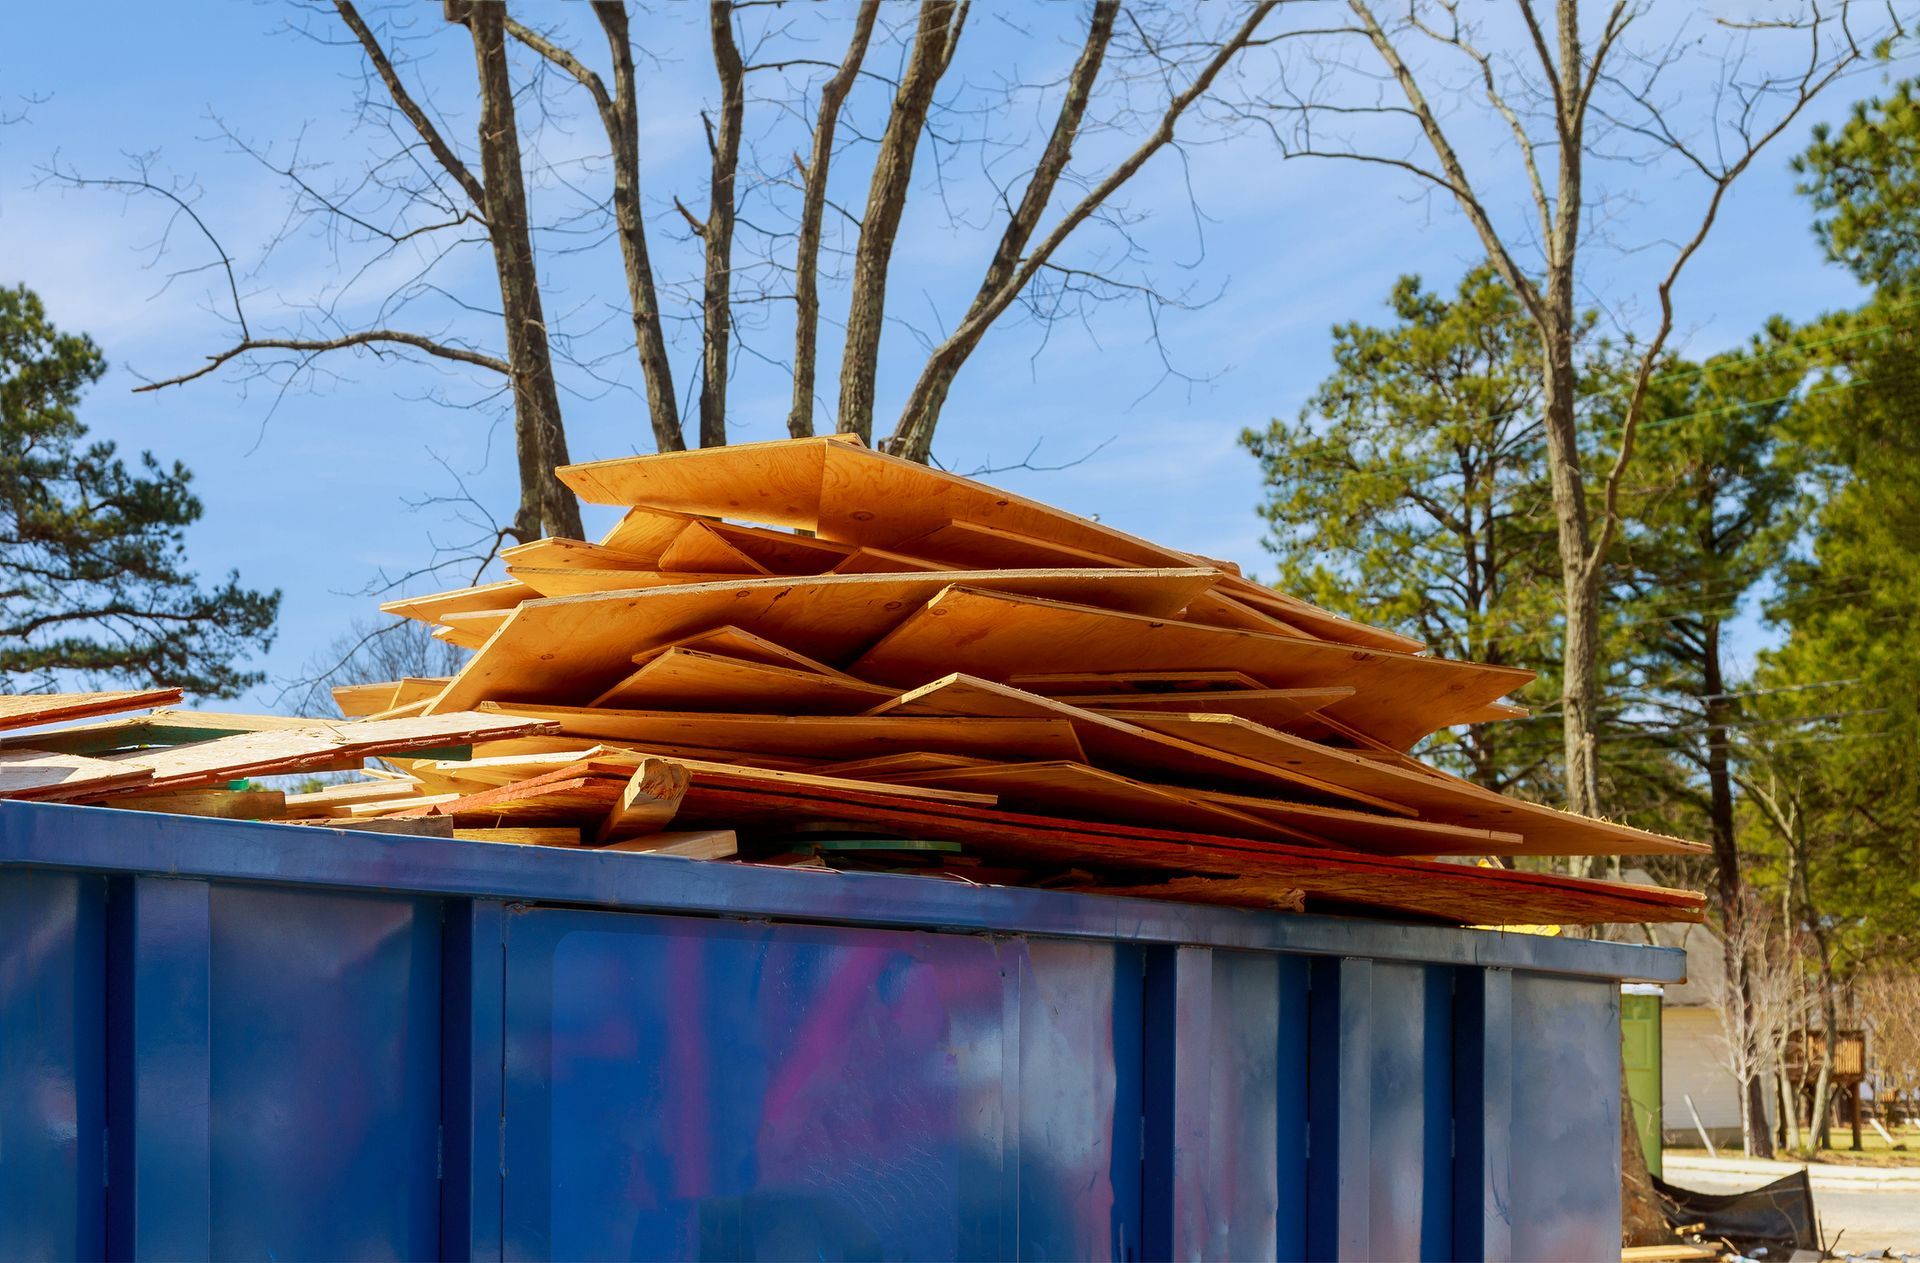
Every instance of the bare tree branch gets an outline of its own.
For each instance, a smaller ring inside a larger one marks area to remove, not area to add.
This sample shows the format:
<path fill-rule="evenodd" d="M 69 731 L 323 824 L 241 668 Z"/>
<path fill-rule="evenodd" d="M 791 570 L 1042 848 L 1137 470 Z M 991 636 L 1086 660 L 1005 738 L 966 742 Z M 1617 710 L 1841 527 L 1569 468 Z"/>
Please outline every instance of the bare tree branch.
<path fill-rule="evenodd" d="M 916 151 L 938 81 L 948 65 L 968 12 L 967 0 L 922 0 L 914 43 L 877 153 L 854 259 L 851 294 L 842 362 L 837 429 L 871 442 L 879 345 L 884 321 L 885 292 L 891 254 L 903 214 Z"/>
<path fill-rule="evenodd" d="M 400 111 L 414 128 L 438 162 L 460 185 L 475 207 L 484 209 L 487 205 L 486 189 L 461 160 L 408 91 L 382 46 L 350 0 L 336 0 L 335 6 L 339 15 L 358 41 Z"/>
<path fill-rule="evenodd" d="M 246 339 L 208 358 L 205 365 L 186 373 L 134 387 L 134 393 L 152 392 L 186 383 L 207 375 L 240 356 L 263 350 L 285 350 L 312 353 L 362 346 L 377 347 L 383 344 L 405 345 L 437 357 L 484 368 L 506 375 L 511 373 L 510 365 L 500 358 L 434 340 L 418 334 L 388 329 L 372 329 L 326 339 L 270 338 Z"/>
<path fill-rule="evenodd" d="M 935 350 L 921 372 L 888 445 L 891 450 L 924 459 L 930 447 L 940 404 L 960 367 L 993 323 L 1019 296 L 1072 232 L 1109 200 L 1157 152 L 1172 142 L 1181 115 L 1207 92 L 1221 71 L 1253 40 L 1261 24 L 1277 6 L 1279 0 L 1263 0 L 1212 55 L 1192 81 L 1170 101 L 1153 132 L 1067 212 L 1042 241 L 1005 273 L 1003 281 L 989 293 L 984 286 L 965 319 Z M 1084 68 L 1091 83 L 1115 14 L 1107 9 L 1105 33 L 1100 30 L 1103 9 L 1096 7 L 1088 48 L 1075 72 L 1076 81 Z M 1015 257 L 1034 226 L 1009 223 Z M 1032 209 L 1035 220 L 1046 203 L 1043 196 Z M 1067 122 L 1071 102 L 1063 104 L 1063 123 Z M 1034 196 L 1032 186 L 1021 210 Z M 1057 124 L 1054 138 L 1063 136 Z M 1066 153 L 1058 156 L 1064 166 Z M 1070 147 L 1070 131 L 1064 137 Z"/>
<path fill-rule="evenodd" d="M 862 0 L 845 57 L 822 87 L 809 160 L 804 164 L 795 158 L 802 180 L 802 205 L 796 240 L 794 291 L 796 309 L 795 326 L 794 379 L 788 429 L 794 438 L 812 435 L 819 312 L 818 272 L 829 169 L 839 114 L 860 70 L 879 9 L 879 0 Z"/>

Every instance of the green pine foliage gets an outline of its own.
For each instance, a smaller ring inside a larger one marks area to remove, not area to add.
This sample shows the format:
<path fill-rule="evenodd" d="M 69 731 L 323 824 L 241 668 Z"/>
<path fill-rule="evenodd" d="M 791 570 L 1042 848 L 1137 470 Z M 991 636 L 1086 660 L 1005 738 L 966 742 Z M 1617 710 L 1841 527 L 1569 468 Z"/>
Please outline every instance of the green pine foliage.
<path fill-rule="evenodd" d="M 1832 258 L 1848 267 L 1864 282 L 1880 286 L 1903 283 L 1920 269 L 1920 105 L 1914 81 L 1906 81 L 1886 98 L 1874 98 L 1857 104 L 1847 122 L 1836 132 L 1823 123 L 1815 128 L 1813 144 L 1793 164 L 1817 213 L 1814 230 Z"/>
<path fill-rule="evenodd" d="M 232 697 L 262 678 L 239 665 L 249 651 L 269 645 L 280 593 L 244 589 L 235 574 L 208 588 L 186 567 L 184 531 L 203 515 L 186 469 L 144 453 L 131 469 L 110 442 L 91 442 L 75 411 L 84 392 L 105 371 L 105 359 L 90 338 L 57 330 L 36 294 L 20 286 L 0 289 L 0 690 L 28 691 L 76 684 L 94 686 L 174 685 L 203 697 Z"/>
<path fill-rule="evenodd" d="M 1241 439 L 1264 469 L 1267 547 L 1278 563 L 1277 586 L 1337 612 L 1416 636 L 1441 656 L 1531 668 L 1547 673 L 1520 700 L 1542 706 L 1557 697 L 1559 576 L 1540 407 L 1536 344 L 1514 294 L 1484 266 L 1468 274 L 1451 297 L 1428 291 L 1415 276 L 1399 279 L 1389 297 L 1392 324 L 1348 323 L 1333 329 L 1334 368 L 1296 420 L 1274 420 L 1265 431 L 1246 431 Z M 1502 790 L 1538 778 L 1551 761 L 1550 744 L 1514 725 L 1493 723 L 1439 736 L 1432 754 L 1483 785 Z"/>

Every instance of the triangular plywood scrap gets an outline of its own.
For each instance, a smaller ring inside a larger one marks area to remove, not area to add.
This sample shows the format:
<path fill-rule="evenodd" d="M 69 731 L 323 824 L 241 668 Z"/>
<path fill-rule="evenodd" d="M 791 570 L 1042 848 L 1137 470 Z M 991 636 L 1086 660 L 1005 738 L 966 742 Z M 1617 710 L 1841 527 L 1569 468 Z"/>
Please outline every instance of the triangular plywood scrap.
<path fill-rule="evenodd" d="M 174 705 L 183 698 L 179 688 L 154 688 L 156 689 L 13 695 L 0 695 L 0 729 L 15 729 Z"/>
<path fill-rule="evenodd" d="M 642 666 L 660 654 L 681 648 L 704 652 L 749 662 L 781 667 L 848 680 L 855 678 L 824 663 L 737 627 L 727 625 L 714 628 L 656 646 L 632 656 L 632 664 Z"/>
<path fill-rule="evenodd" d="M 728 541 L 706 521 L 691 521 L 660 556 L 658 566 L 661 571 L 717 575 L 764 575 L 772 572 Z"/>
<path fill-rule="evenodd" d="M 481 701 L 500 698 L 587 702 L 624 677 L 634 654 L 723 625 L 736 626 L 814 658 L 834 663 L 853 657 L 957 581 L 983 589 L 1051 595 L 1081 602 L 1090 608 L 1119 607 L 1158 617 L 1172 613 L 1217 579 L 1217 570 L 1023 571 L 759 578 L 603 595 L 532 601 L 522 604 L 429 708 L 436 711 L 465 709 Z"/>
<path fill-rule="evenodd" d="M 790 714 L 857 714 L 893 695 L 889 689 L 840 676 L 782 666 L 775 666 L 677 647 L 654 656 L 618 684 L 592 701 L 593 706 L 631 709 L 750 712 L 759 708 Z"/>

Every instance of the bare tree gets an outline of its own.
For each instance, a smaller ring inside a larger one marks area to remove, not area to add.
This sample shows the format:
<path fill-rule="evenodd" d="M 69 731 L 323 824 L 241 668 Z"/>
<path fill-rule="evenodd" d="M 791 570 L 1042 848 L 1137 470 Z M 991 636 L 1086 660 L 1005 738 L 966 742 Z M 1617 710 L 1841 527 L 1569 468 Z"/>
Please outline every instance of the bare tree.
<path fill-rule="evenodd" d="M 537 26 L 502 3 L 444 0 L 445 16 L 472 44 L 477 127 L 464 144 L 444 117 L 414 46 L 440 37 L 404 8 L 370 19 L 350 0 L 306 0 L 308 39 L 352 50 L 362 69 L 357 116 L 368 143 L 363 169 L 343 175 L 292 146 L 259 145 L 222 124 L 221 136 L 286 182 L 291 210 L 261 258 L 296 237 L 324 242 L 336 260 L 331 279 L 284 328 L 258 329 L 246 309 L 247 271 L 220 242 L 193 186 L 139 171 L 133 179 L 60 178 L 156 195 L 201 231 L 215 259 L 170 274 L 225 273 L 234 336 L 194 370 L 160 377 L 145 389 L 172 388 L 228 368 L 281 392 L 322 377 L 333 353 L 438 363 L 483 378 L 478 395 L 429 389 L 435 403 L 512 409 L 521 501 L 509 524 L 484 532 L 468 561 L 486 563 L 504 541 L 581 531 L 578 507 L 551 472 L 569 456 L 562 402 L 570 396 L 629 389 L 606 365 L 634 356 L 654 448 L 686 446 L 694 407 L 674 383 L 697 381 L 699 444 L 728 441 L 728 381 L 742 355 L 778 362 L 751 341 L 773 309 L 794 312 L 790 434 L 810 434 L 819 381 L 824 290 L 846 299 L 836 426 L 872 438 L 882 345 L 902 331 L 928 348 L 888 446 L 925 461 L 949 391 L 989 329 L 1017 307 L 1041 332 L 1107 301 L 1140 302 L 1156 313 L 1186 299 L 1154 288 L 1135 229 L 1143 215 L 1114 198 L 1159 153 L 1243 127 L 1243 120 L 1205 110 L 1248 52 L 1298 33 L 1266 30 L 1281 0 L 1200 12 L 1147 0 L 1090 0 L 1062 75 L 981 87 L 949 75 L 968 25 L 966 0 L 920 0 L 895 30 L 877 0 L 857 4 L 835 61 L 813 56 L 819 34 L 841 20 L 823 12 L 714 0 L 702 12 L 718 99 L 701 117 L 708 142 L 704 215 L 670 192 L 655 197 L 677 215 L 669 249 L 642 196 L 642 120 L 651 106 L 640 68 L 652 61 L 621 0 L 592 0 L 598 38 L 582 42 L 564 14 Z M 991 235 L 980 278 L 953 301 L 958 323 L 934 337 L 886 307 L 898 241 L 916 212 Z M 570 294 L 563 310 L 541 271 L 608 240 L 620 250 L 619 301 Z M 555 161 L 543 149 L 572 93 L 584 92 L 604 141 L 597 155 Z M 452 292 L 440 276 L 461 251 L 488 251 L 499 296 Z M 979 150 L 988 204 L 950 183 L 945 165 L 965 147 Z M 854 158 L 870 161 L 864 206 L 835 204 L 828 173 L 846 182 Z M 612 353 L 582 343 L 609 306 L 632 337 Z M 1074 159 L 1090 134 L 1119 158 L 1107 169 L 1079 170 Z M 697 360 L 676 365 L 676 327 L 697 331 Z M 867 68 L 877 44 L 901 54 L 893 76 Z M 1030 126 L 1012 103 L 1029 99 L 1051 125 Z M 389 294 L 369 299 L 369 290 L 396 273 L 405 276 Z M 763 135 L 781 159 L 762 165 L 754 148 Z M 785 144 L 786 128 L 804 129 L 802 146 Z M 697 251 L 694 274 L 671 271 Z M 1098 239 L 1064 257 L 1075 236 Z"/>
<path fill-rule="evenodd" d="M 1723 917 L 1723 957 L 1741 962 L 1739 971 L 1709 970 L 1701 977 L 1719 1024 L 1723 1064 L 1736 1086 L 1739 1099 L 1744 1152 L 1749 1156 L 1772 1153 L 1762 1099 L 1747 1091 L 1748 1085 L 1762 1084 L 1781 1071 L 1783 1048 L 1790 1034 L 1803 1026 L 1808 1015 L 1799 983 L 1802 956 L 1790 922 L 1777 922 L 1767 907 L 1749 892 L 1744 906 Z"/>
<path fill-rule="evenodd" d="M 1683 124 L 1668 80 L 1712 53 L 1697 41 L 1675 39 L 1634 48 L 1628 37 L 1653 6 L 1614 0 L 1595 37 L 1583 37 L 1579 0 L 1555 0 L 1545 17 L 1533 0 L 1513 0 L 1520 47 L 1500 50 L 1487 43 L 1456 0 L 1411 0 L 1401 16 L 1383 22 L 1370 0 L 1348 0 L 1352 23 L 1334 29 L 1312 67 L 1313 88 L 1286 88 L 1249 106 L 1269 122 L 1285 156 L 1364 162 L 1398 170 L 1454 201 L 1502 278 L 1520 298 L 1537 332 L 1565 604 L 1563 728 L 1567 800 L 1573 810 L 1596 816 L 1603 809 L 1595 743 L 1599 719 L 1599 611 L 1606 556 L 1619 527 L 1619 497 L 1643 418 L 1648 382 L 1675 328 L 1673 289 L 1710 234 L 1726 196 L 1759 156 L 1822 91 L 1870 55 L 1872 41 L 1857 37 L 1847 0 L 1828 12 L 1815 3 L 1796 16 L 1740 26 L 1722 22 L 1727 38 L 1709 121 L 1698 131 Z M 1671 164 L 1699 179 L 1701 198 L 1654 285 L 1655 326 L 1641 338 L 1620 432 L 1610 454 L 1582 446 L 1575 351 L 1588 256 L 1598 247 L 1586 221 L 1600 194 L 1588 186 L 1589 164 L 1602 140 L 1623 147 L 1599 156 L 1627 161 L 1635 171 Z M 1488 174 L 1471 171 L 1454 137 L 1458 127 L 1429 96 L 1421 53 L 1458 58 L 1496 126 L 1511 135 L 1513 159 L 1530 195 L 1530 215 L 1506 224 L 1487 195 Z M 1762 31 L 1801 41 L 1798 60 L 1785 72 L 1753 71 L 1747 45 Z M 1356 78 L 1377 84 L 1381 76 L 1391 85 L 1368 102 L 1365 86 L 1328 100 L 1324 86 Z M 1393 134 L 1354 139 L 1332 131 L 1358 117 Z M 1606 469 L 1595 498 L 1586 471 Z"/>

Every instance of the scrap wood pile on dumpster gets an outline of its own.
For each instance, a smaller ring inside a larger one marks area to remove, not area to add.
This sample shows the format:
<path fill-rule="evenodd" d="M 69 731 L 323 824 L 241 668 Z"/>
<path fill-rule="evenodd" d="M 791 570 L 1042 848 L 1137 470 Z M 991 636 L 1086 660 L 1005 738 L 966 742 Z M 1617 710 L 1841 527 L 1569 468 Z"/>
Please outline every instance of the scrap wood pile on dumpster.
<path fill-rule="evenodd" d="M 1436 730 L 1523 714 L 1502 700 L 1529 672 L 1424 656 L 1408 638 L 1342 618 L 1246 579 L 1237 570 L 838 437 L 735 446 L 569 466 L 559 476 L 586 501 L 626 509 L 603 540 L 544 539 L 505 550 L 506 580 L 384 605 L 474 653 L 457 676 L 341 687 L 334 693 L 349 722 L 160 714 L 7 739 L 9 768 L 65 758 L 118 771 L 40 780 L 27 792 L 66 800 L 400 830 L 438 826 L 464 838 L 659 852 L 787 865 L 882 868 L 985 883 L 1035 885 L 1232 905 L 1307 909 L 1475 924 L 1698 920 L 1702 901 L 1691 892 L 1577 879 L 1508 866 L 1527 857 L 1678 854 L 1696 845 L 1502 796 L 1419 762 L 1406 752 Z M 371 755 L 388 764 L 363 780 L 272 798 L 227 780 L 303 768 L 355 766 Z"/>

